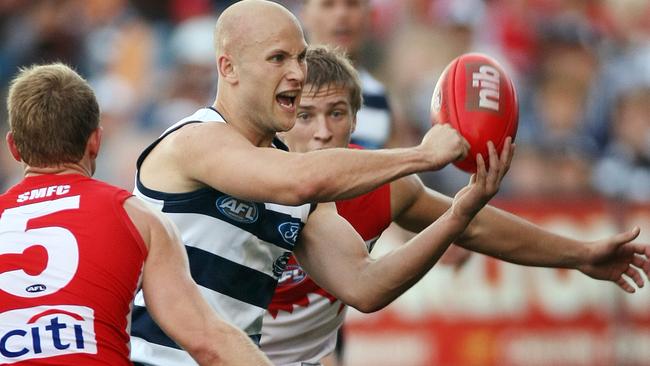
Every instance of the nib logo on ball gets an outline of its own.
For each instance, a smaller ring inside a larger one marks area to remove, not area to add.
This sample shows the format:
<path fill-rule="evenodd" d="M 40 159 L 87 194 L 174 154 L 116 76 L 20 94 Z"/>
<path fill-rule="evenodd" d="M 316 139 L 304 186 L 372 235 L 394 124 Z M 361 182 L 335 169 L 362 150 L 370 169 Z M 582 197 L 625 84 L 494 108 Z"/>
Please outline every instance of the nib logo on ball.
<path fill-rule="evenodd" d="M 492 141 L 499 153 L 503 147 L 506 137 L 511 136 L 514 142 L 518 124 L 518 103 L 513 83 L 496 60 L 486 55 L 475 53 L 469 53 L 460 56 L 452 61 L 445 69 L 439 79 L 432 97 L 431 108 L 432 123 L 448 123 L 458 131 L 469 142 L 471 149 L 466 159 L 453 163 L 461 169 L 471 173 L 476 172 L 476 155 L 481 154 L 487 163 L 488 153 L 487 142 Z"/>
<path fill-rule="evenodd" d="M 482 108 L 499 112 L 499 95 L 500 75 L 497 69 L 489 65 L 475 64 L 479 71 L 472 71 L 472 65 L 468 65 L 467 72 L 471 74 L 471 80 L 469 77 L 467 81 L 471 81 L 471 86 L 468 87 L 467 104 L 466 108 L 470 110 L 474 108 Z M 474 90 L 472 88 L 476 89 L 478 93 Z M 474 97 L 478 95 L 478 99 Z"/>

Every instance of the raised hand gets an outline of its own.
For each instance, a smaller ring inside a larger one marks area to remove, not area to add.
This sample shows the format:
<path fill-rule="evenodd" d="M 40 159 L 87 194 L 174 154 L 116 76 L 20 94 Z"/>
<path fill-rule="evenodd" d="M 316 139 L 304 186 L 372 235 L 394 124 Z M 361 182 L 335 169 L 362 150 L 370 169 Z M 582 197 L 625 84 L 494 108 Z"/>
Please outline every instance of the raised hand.
<path fill-rule="evenodd" d="M 508 137 L 505 142 L 500 156 L 498 156 L 494 144 L 490 141 L 488 142 L 489 160 L 489 170 L 486 166 L 486 163 L 481 155 L 477 154 L 476 160 L 477 164 L 477 172 L 471 176 L 469 184 L 459 191 L 454 198 L 452 205 L 453 213 L 461 217 L 472 217 L 478 213 L 498 191 L 502 180 L 509 169 L 514 153 L 515 146 L 512 142 L 512 138 Z"/>
<path fill-rule="evenodd" d="M 630 243 L 639 235 L 640 229 L 636 227 L 631 230 L 615 235 L 609 238 L 591 243 L 588 247 L 588 253 L 585 259 L 585 263 L 577 266 L 577 269 L 589 276 L 596 279 L 610 281 L 614 282 L 625 291 L 631 293 L 635 292 L 634 286 L 624 278 L 627 277 L 637 286 L 640 288 L 644 286 L 644 279 L 640 272 L 644 272 L 646 276 L 650 275 L 650 245 L 646 245 L 637 243 Z"/>
<path fill-rule="evenodd" d="M 419 147 L 424 151 L 431 156 L 431 170 L 437 170 L 442 168 L 448 164 L 458 160 L 464 159 L 468 154 L 470 147 L 468 142 L 453 128 L 447 124 L 435 124 L 427 133 L 424 137 Z"/>

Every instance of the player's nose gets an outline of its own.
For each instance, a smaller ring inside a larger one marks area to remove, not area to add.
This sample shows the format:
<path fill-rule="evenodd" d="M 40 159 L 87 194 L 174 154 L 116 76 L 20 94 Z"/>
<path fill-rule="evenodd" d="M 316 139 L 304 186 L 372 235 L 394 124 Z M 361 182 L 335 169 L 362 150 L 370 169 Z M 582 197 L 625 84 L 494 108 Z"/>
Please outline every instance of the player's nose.
<path fill-rule="evenodd" d="M 333 134 L 324 116 L 318 116 L 316 122 L 316 129 L 314 133 L 314 138 L 321 141 L 326 142 L 332 140 Z"/>
<path fill-rule="evenodd" d="M 307 72 L 305 63 L 300 61 L 296 59 L 294 59 L 289 62 L 288 69 L 286 77 L 291 81 L 298 82 L 302 84 L 305 80 L 306 72 Z"/>

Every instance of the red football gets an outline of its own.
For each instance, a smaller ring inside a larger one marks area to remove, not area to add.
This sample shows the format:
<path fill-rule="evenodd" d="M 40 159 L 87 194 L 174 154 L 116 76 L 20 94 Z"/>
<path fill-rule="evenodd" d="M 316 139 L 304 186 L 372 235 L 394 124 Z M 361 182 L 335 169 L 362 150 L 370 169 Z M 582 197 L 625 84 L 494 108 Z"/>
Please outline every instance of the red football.
<path fill-rule="evenodd" d="M 431 104 L 431 113 L 432 123 L 448 123 L 458 131 L 469 143 L 471 148 L 467 158 L 454 164 L 462 170 L 472 173 L 476 171 L 476 154 L 481 153 L 487 164 L 488 153 L 487 142 L 491 140 L 495 144 L 497 151 L 501 151 L 507 136 L 511 136 L 514 140 L 518 124 L 518 103 L 513 83 L 496 60 L 486 55 L 477 53 L 468 53 L 460 56 L 455 59 L 445 68 L 436 85 Z"/>

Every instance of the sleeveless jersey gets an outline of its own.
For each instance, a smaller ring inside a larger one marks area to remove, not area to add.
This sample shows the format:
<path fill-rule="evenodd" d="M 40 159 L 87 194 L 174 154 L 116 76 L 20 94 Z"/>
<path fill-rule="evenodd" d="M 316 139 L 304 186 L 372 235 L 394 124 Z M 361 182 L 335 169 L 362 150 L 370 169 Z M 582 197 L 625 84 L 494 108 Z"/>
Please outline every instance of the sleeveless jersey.
<path fill-rule="evenodd" d="M 132 301 L 139 283 L 147 250 L 139 233 L 123 208 L 123 203 L 131 193 L 80 174 L 29 176 L 0 197 L 0 365 L 129 365 L 129 323 Z"/>
<path fill-rule="evenodd" d="M 342 302 L 313 282 L 304 272 L 292 256 L 280 280 L 268 311 L 265 315 L 262 331 L 261 348 L 275 365 L 292 366 L 300 366 L 302 362 L 318 364 L 321 359 L 335 349 L 337 331 L 344 319 L 346 307 Z M 341 216 L 348 220 L 365 241 L 370 251 L 380 235 L 391 223 L 390 196 L 390 185 L 386 184 L 366 194 L 352 199 L 336 202 L 337 210 Z"/>
<path fill-rule="evenodd" d="M 355 130 L 352 135 L 351 140 L 354 143 L 364 147 L 374 149 L 384 147 L 391 134 L 392 124 L 392 119 L 391 112 L 385 89 L 383 85 L 365 70 L 361 69 L 359 73 L 360 80 L 362 87 L 364 103 L 357 114 L 357 121 Z"/>
<path fill-rule="evenodd" d="M 254 342 L 259 343 L 263 315 L 270 302 L 278 280 L 297 241 L 298 235 L 305 223 L 312 205 L 290 206 L 246 201 L 209 187 L 186 193 L 166 193 L 149 189 L 143 185 L 139 178 L 139 168 L 148 154 L 165 136 L 190 123 L 226 123 L 217 111 L 211 108 L 203 108 L 172 126 L 142 153 L 137 163 L 135 194 L 166 214 L 178 227 L 188 255 L 191 273 L 205 299 L 219 315 L 244 331 Z M 161 331 L 149 316 L 141 291 L 136 295 L 131 336 L 132 360 L 143 364 L 158 365 L 196 365 L 192 358 Z M 276 139 L 273 147 L 286 149 L 285 145 Z"/>

